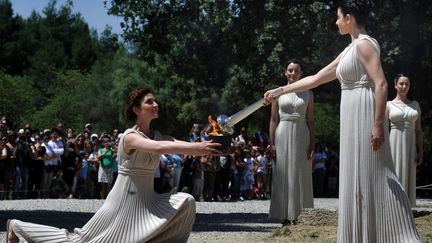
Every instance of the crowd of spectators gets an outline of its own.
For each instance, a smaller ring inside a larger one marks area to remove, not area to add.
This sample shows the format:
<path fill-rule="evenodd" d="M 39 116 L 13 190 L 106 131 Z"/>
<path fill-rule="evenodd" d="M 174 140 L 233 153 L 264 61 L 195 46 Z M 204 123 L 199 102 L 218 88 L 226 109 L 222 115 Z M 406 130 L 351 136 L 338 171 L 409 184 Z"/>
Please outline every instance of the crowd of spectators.
<path fill-rule="evenodd" d="M 121 136 L 117 128 L 110 133 L 103 133 L 99 135 L 93 132 L 92 124 L 85 124 L 82 131 L 74 132 L 71 128 L 65 129 L 61 122 L 55 128 L 41 130 L 32 128 L 31 124 L 25 124 L 23 128 L 13 130 L 9 124 L 7 117 L 2 117 L 0 123 L 1 142 L 0 171 L 0 199 L 55 198 L 106 198 L 116 178 L 118 170 L 117 151 L 118 143 Z M 160 193 L 181 191 L 191 193 L 197 200 L 214 201 L 225 201 L 255 199 L 268 199 L 271 193 L 272 164 L 276 161 L 274 151 L 269 150 L 269 136 L 261 127 L 250 137 L 243 126 L 238 135 L 232 137 L 231 147 L 226 155 L 216 157 L 198 156 L 186 156 L 167 154 L 161 155 L 160 166 L 155 172 L 155 191 Z M 194 124 L 189 134 L 190 143 L 209 139 L 208 133 L 212 130 L 210 125 L 202 125 Z"/>
<path fill-rule="evenodd" d="M 82 131 L 74 132 L 71 128 L 65 129 L 61 122 L 55 128 L 41 130 L 32 128 L 30 124 L 15 130 L 10 128 L 6 117 L 1 117 L 0 124 L 1 139 L 0 144 L 0 199 L 55 198 L 106 198 L 117 176 L 118 169 L 117 152 L 118 143 L 121 135 L 116 128 L 111 133 L 93 133 L 92 123 L 85 124 Z M 196 200 L 213 201 L 230 201 L 254 199 L 268 199 L 271 195 L 272 166 L 275 162 L 275 152 L 270 150 L 268 134 L 261 127 L 252 133 L 248 133 L 245 127 L 242 127 L 237 134 L 232 136 L 231 146 L 226 154 L 222 156 L 185 156 L 173 154 L 165 154 L 160 156 L 160 166 L 155 170 L 154 190 L 159 193 L 183 191 L 192 194 Z M 313 164 L 313 183 L 314 197 L 338 197 L 339 165 L 337 149 L 328 149 L 317 142 Z M 210 139 L 208 133 L 212 131 L 211 126 L 194 124 L 189 132 L 189 142 L 196 142 Z"/>
<path fill-rule="evenodd" d="M 180 156 L 164 155 L 161 164 L 158 175 L 160 184 L 155 183 L 155 190 L 160 192 L 175 191 L 190 192 L 196 200 L 213 201 L 224 201 L 258 199 L 268 199 L 271 195 L 272 166 L 275 162 L 275 151 L 270 150 L 268 134 L 264 130 L 262 125 L 252 133 L 248 133 L 245 127 L 241 127 L 239 133 L 232 137 L 231 146 L 226 155 L 214 157 L 192 156 L 186 156 L 182 158 Z M 336 152 L 327 150 L 320 153 L 312 163 L 316 166 L 313 176 L 317 192 L 317 197 L 337 197 L 338 189 L 338 156 Z M 189 134 L 189 142 L 196 142 L 210 139 L 208 135 L 212 130 L 210 125 L 193 124 Z"/>
<path fill-rule="evenodd" d="M 85 124 L 84 129 L 76 133 L 70 128 L 66 130 L 61 122 L 55 128 L 41 130 L 32 128 L 31 124 L 25 124 L 24 128 L 12 129 L 6 117 L 2 117 L 0 121 L 0 130 L 1 138 L 0 147 L 1 151 L 0 162 L 0 199 L 57 198 L 105 198 L 114 182 L 117 174 L 117 147 L 119 139 L 118 129 L 114 129 L 111 133 L 103 133 L 99 135 L 92 132 L 92 123 Z"/>

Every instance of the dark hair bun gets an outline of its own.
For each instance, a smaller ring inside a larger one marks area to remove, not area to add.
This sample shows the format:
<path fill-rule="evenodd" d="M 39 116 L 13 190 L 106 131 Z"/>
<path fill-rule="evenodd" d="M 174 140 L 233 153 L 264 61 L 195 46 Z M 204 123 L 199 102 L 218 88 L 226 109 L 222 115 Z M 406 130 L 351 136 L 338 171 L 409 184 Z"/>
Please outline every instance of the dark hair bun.
<path fill-rule="evenodd" d="M 370 11 L 374 4 L 372 0 L 340 0 L 339 5 L 340 6 L 346 6 L 350 7 L 354 9 L 362 10 L 362 11 L 366 12 Z"/>
<path fill-rule="evenodd" d="M 350 14 L 354 16 L 358 25 L 365 25 L 367 17 L 371 11 L 374 5 L 373 1 L 371 0 L 340 0 L 339 3 L 339 7 L 345 15 L 346 14 Z"/>

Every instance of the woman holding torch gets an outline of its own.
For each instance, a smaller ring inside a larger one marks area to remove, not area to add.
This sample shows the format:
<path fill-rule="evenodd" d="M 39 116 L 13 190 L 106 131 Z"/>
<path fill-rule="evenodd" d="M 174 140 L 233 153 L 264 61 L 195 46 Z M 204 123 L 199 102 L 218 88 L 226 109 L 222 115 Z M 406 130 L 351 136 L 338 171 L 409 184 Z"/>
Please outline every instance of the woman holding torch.
<path fill-rule="evenodd" d="M 367 0 L 344 0 L 339 3 L 336 24 L 341 35 L 350 35 L 352 41 L 335 60 L 314 75 L 306 77 L 294 83 L 268 91 L 264 94 L 265 104 L 272 102 L 281 94 L 297 92 L 313 88 L 336 79 L 341 82 L 340 129 L 340 176 L 338 222 L 338 242 L 390 242 L 395 243 L 420 242 L 415 226 L 409 200 L 396 176 L 390 150 L 388 129 L 384 129 L 386 121 L 385 114 L 387 95 L 387 83 L 385 79 L 380 60 L 380 48 L 377 41 L 367 34 L 365 28 L 366 18 L 373 4 Z"/>

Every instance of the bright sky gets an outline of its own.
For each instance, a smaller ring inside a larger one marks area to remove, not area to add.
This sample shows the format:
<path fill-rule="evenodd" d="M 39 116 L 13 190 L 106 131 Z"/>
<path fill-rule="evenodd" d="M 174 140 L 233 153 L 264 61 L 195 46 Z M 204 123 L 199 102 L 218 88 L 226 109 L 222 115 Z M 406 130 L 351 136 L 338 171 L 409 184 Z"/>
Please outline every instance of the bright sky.
<path fill-rule="evenodd" d="M 99 34 L 103 31 L 106 25 L 112 26 L 112 32 L 114 33 L 121 34 L 122 32 L 120 25 L 122 18 L 116 16 L 108 15 L 107 10 L 104 5 L 103 0 L 73 0 L 73 8 L 72 12 L 75 13 L 79 12 L 86 22 L 89 24 L 90 28 L 95 28 Z M 42 15 L 42 11 L 48 4 L 50 0 L 11 0 L 12 6 L 14 13 L 19 15 L 25 18 L 29 17 L 32 11 L 34 10 Z M 58 9 L 60 6 L 65 4 L 67 0 L 57 0 L 56 8 Z"/>

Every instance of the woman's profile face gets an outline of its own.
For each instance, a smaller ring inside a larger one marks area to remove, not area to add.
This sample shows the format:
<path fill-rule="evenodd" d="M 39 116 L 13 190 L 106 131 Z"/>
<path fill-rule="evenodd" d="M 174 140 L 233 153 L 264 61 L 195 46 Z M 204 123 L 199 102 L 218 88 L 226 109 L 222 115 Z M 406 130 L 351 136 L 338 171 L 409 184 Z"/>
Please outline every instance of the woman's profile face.
<path fill-rule="evenodd" d="M 340 34 L 343 35 L 347 34 L 348 33 L 348 29 L 347 16 L 345 15 L 344 14 L 340 8 L 338 8 L 337 13 L 337 17 L 336 24 L 338 28 Z"/>
<path fill-rule="evenodd" d="M 145 95 L 141 103 L 141 105 L 139 109 L 139 114 L 136 115 L 139 116 L 143 116 L 144 119 L 153 119 L 158 117 L 159 116 L 158 111 L 158 105 L 155 99 L 155 97 L 152 93 L 148 93 L 150 94 Z"/>
<path fill-rule="evenodd" d="M 287 78 L 289 83 L 293 83 L 297 81 L 301 78 L 302 72 L 300 65 L 295 63 L 290 63 L 287 67 L 285 71 L 285 75 Z"/>
<path fill-rule="evenodd" d="M 400 77 L 397 81 L 395 85 L 395 89 L 397 90 L 398 94 L 406 95 L 408 93 L 410 86 L 410 81 L 408 77 Z"/>

